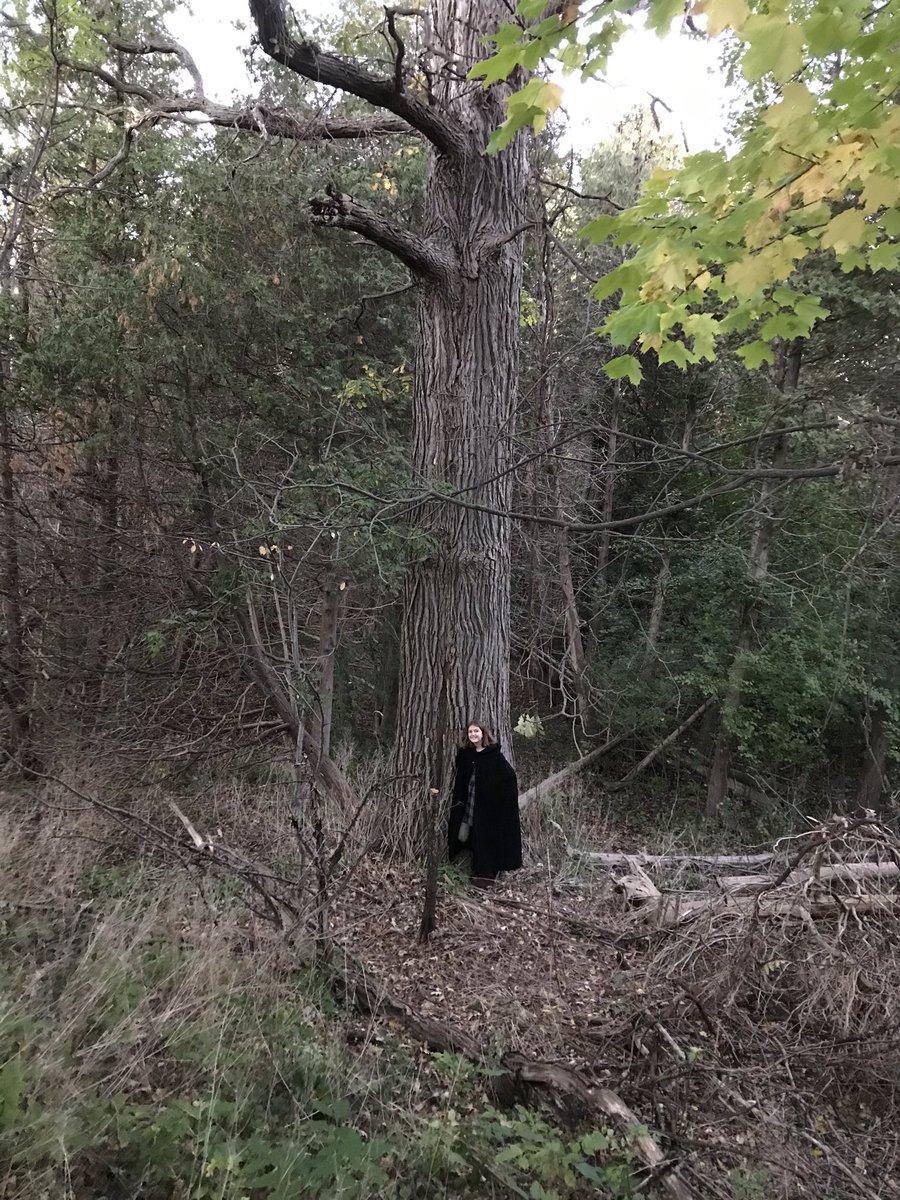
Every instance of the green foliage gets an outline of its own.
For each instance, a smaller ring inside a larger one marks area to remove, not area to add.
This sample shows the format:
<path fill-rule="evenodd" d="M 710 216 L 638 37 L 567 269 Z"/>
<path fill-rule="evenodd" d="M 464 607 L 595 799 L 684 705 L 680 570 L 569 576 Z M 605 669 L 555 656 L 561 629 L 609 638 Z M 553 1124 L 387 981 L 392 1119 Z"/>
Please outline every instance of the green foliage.
<path fill-rule="evenodd" d="M 318 982 L 286 963 L 231 952 L 209 925 L 209 914 L 177 889 L 160 900 L 150 879 L 131 867 L 95 869 L 84 878 L 94 902 L 75 941 L 65 918 L 37 927 L 31 915 L 15 916 L 0 927 L 0 956 L 7 970 L 0 1023 L 0 1186 L 11 1200 L 71 1186 L 91 1195 L 181 1196 L 186 1200 L 282 1200 L 381 1196 L 412 1200 L 438 1187 L 446 1194 L 476 1200 L 494 1179 L 511 1195 L 557 1200 L 582 1196 L 587 1185 L 627 1197 L 634 1159 L 629 1137 L 608 1130 L 560 1131 L 547 1116 L 524 1109 L 500 1112 L 484 1099 L 492 1072 L 448 1053 L 411 1061 L 400 1044 L 378 1042 L 368 1056 L 344 1050 L 339 1011 L 322 1005 Z M 397 1098 L 436 1086 L 442 1087 L 442 1104 L 403 1110 Z M 47 952 L 40 988 L 31 987 L 37 952 Z M 216 901 L 221 922 L 230 922 L 233 905 L 225 898 Z"/>
<path fill-rule="evenodd" d="M 601 327 L 613 344 L 627 348 L 637 340 L 641 348 L 681 367 L 713 358 L 720 338 L 734 330 L 750 335 L 740 355 L 750 369 L 771 361 L 771 341 L 806 336 L 827 313 L 817 297 L 787 285 L 798 263 L 820 250 L 832 253 L 843 271 L 896 269 L 900 218 L 900 116 L 893 101 L 898 82 L 900 16 L 891 4 L 872 9 L 866 0 L 854 0 L 840 7 L 806 0 L 699 0 L 692 12 L 705 17 L 710 36 L 727 30 L 739 45 L 737 56 L 747 82 L 766 84 L 767 100 L 746 126 L 742 144 L 733 155 L 709 151 L 689 157 L 679 170 L 657 170 L 637 204 L 622 214 L 590 221 L 583 232 L 594 241 L 610 238 L 630 256 L 597 286 L 597 299 L 620 292 L 618 308 Z M 494 37 L 495 53 L 472 72 L 488 85 L 554 56 L 584 77 L 601 72 L 622 29 L 619 13 L 632 7 L 628 0 L 593 5 L 565 4 L 551 17 L 525 0 L 518 7 L 519 22 L 504 25 Z M 508 118 L 494 136 L 488 151 L 499 151 L 526 123 L 541 127 L 540 106 L 549 113 L 560 101 L 534 79 L 509 99 Z M 665 34 L 682 5 L 654 0 L 649 9 L 649 26 Z M 612 378 L 640 378 L 638 361 L 626 355 L 606 367 Z"/>

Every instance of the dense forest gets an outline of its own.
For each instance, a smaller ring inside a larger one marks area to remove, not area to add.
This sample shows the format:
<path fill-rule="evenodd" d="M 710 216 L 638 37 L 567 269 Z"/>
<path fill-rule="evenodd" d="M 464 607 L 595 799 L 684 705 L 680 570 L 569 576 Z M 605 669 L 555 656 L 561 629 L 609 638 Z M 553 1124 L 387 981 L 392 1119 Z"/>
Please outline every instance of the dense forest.
<path fill-rule="evenodd" d="M 797 0 L 651 0 L 650 5 L 443 0 L 395 8 L 354 0 L 298 18 L 277 0 L 249 0 L 242 38 L 253 96 L 212 101 L 190 51 L 166 32 L 176 0 L 12 0 L 0 8 L 0 980 L 0 1198 L 395 1197 L 900 1197 L 897 766 L 900 750 L 900 410 L 897 394 L 900 18 L 892 5 Z M 652 95 L 581 156 L 568 141 L 557 67 L 597 75 L 629 21 L 645 20 L 671 39 L 718 36 L 736 98 L 720 151 L 687 156 Z M 443 853 L 455 751 L 470 720 L 494 728 L 519 777 L 525 866 L 482 897 Z"/>

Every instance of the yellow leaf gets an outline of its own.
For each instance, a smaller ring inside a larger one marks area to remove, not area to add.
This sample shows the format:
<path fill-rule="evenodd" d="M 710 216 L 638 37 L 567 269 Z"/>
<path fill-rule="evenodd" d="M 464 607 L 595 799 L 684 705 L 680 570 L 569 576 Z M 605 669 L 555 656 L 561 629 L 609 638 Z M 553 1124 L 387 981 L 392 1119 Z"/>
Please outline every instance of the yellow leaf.
<path fill-rule="evenodd" d="M 798 237 L 787 235 L 745 258 L 730 265 L 726 273 L 726 283 L 734 289 L 737 295 L 750 295 L 766 284 L 786 278 L 791 274 L 795 261 L 805 256 L 808 251 Z"/>
<path fill-rule="evenodd" d="M 263 557 L 267 557 L 269 553 L 268 547 L 264 545 L 260 545 L 258 549 L 259 555 Z"/>
<path fill-rule="evenodd" d="M 563 95 L 563 89 L 558 85 L 551 82 L 544 82 L 538 94 L 537 102 L 539 106 L 545 109 L 548 114 L 554 112 L 560 105 Z"/>
<path fill-rule="evenodd" d="M 831 248 L 839 255 L 868 241 L 869 232 L 862 210 L 850 208 L 834 216 L 829 222 L 821 238 L 822 245 L 827 248 Z"/>
<path fill-rule="evenodd" d="M 895 176 L 891 176 L 879 173 L 874 173 L 868 176 L 863 192 L 864 208 L 865 213 L 872 213 L 883 207 L 892 207 L 900 201 L 900 180 Z"/>
<path fill-rule="evenodd" d="M 707 19 L 707 32 L 710 37 L 716 37 L 725 29 L 729 27 L 739 31 L 747 19 L 748 15 L 746 0 L 696 0 L 691 9 L 694 14 L 705 15 Z"/>
<path fill-rule="evenodd" d="M 781 227 L 781 220 L 770 210 L 749 226 L 745 235 L 745 244 L 752 249 L 758 249 L 770 241 L 776 236 Z"/>

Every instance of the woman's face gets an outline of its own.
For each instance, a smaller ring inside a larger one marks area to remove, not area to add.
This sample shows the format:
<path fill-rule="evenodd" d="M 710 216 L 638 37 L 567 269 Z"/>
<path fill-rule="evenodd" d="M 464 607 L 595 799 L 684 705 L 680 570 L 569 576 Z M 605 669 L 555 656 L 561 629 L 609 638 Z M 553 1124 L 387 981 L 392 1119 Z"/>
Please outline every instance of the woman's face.
<path fill-rule="evenodd" d="M 480 748 L 483 744 L 483 732 L 479 726 L 473 724 L 468 727 L 467 736 L 470 743 L 473 747 Z"/>

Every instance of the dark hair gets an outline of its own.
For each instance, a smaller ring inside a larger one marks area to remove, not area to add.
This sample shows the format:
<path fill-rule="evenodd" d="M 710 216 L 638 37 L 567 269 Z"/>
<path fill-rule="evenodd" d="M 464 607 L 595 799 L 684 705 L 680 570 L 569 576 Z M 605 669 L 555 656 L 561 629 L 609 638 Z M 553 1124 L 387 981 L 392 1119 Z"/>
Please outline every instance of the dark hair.
<path fill-rule="evenodd" d="M 462 746 L 465 747 L 470 745 L 467 735 L 468 728 L 474 725 L 481 730 L 483 737 L 482 742 L 483 746 L 488 746 L 496 743 L 496 739 L 491 728 L 480 720 L 474 719 L 468 722 L 466 726 L 466 733 L 463 737 Z"/>

